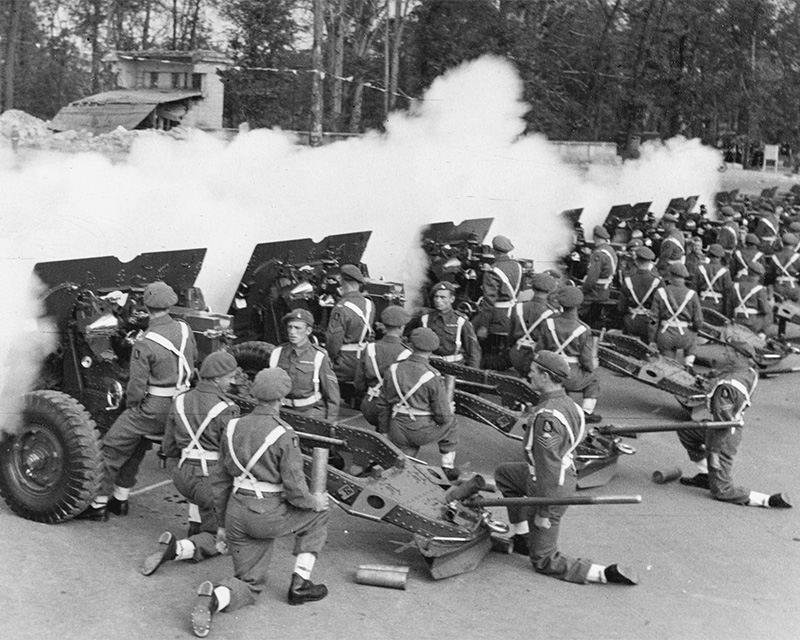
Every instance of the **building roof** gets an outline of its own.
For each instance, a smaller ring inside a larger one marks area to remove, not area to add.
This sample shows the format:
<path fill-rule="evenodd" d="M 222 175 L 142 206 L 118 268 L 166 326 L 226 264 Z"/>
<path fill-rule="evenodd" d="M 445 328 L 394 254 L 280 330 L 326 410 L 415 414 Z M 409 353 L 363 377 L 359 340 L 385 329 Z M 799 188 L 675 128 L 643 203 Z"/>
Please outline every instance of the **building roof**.
<path fill-rule="evenodd" d="M 60 110 L 49 124 L 50 128 L 57 131 L 76 130 L 87 130 L 97 134 L 110 132 L 121 126 L 126 129 L 133 130 L 159 105 L 203 96 L 200 91 L 141 89 L 143 90 L 116 90 L 85 97 L 71 103 Z"/>
<path fill-rule="evenodd" d="M 160 61 L 169 63 L 196 64 L 201 62 L 212 63 L 221 63 L 227 65 L 232 64 L 232 58 L 219 52 L 211 50 L 178 51 L 166 50 L 158 50 L 152 49 L 144 51 L 116 51 L 106 56 L 104 60 L 112 62 L 122 60 L 145 60 Z"/>

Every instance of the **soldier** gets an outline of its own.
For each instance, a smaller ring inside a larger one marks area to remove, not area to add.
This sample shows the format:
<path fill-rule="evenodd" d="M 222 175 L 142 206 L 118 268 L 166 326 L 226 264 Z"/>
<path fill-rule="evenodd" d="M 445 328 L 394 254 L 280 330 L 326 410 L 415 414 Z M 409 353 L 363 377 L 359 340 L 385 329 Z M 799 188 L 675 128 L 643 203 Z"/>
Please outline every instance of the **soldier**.
<path fill-rule="evenodd" d="M 342 296 L 332 310 L 326 333 L 326 348 L 338 380 L 342 382 L 353 382 L 356 366 L 365 347 L 373 336 L 373 327 L 375 311 L 372 301 L 361 293 L 360 288 L 366 282 L 358 266 L 347 264 L 340 269 Z"/>
<path fill-rule="evenodd" d="M 406 360 L 392 364 L 388 370 L 379 401 L 381 430 L 389 435 L 389 439 L 407 455 L 416 456 L 421 446 L 437 441 L 441 457 L 441 465 L 448 479 L 454 482 L 459 476 L 459 470 L 454 466 L 457 446 L 457 424 L 444 379 L 439 372 L 429 364 L 429 357 L 439 347 L 439 338 L 430 328 L 419 327 L 412 332 L 410 338 L 413 353 Z"/>
<path fill-rule="evenodd" d="M 657 290 L 652 302 L 651 311 L 654 320 L 650 328 L 649 343 L 665 356 L 677 359 L 677 352 L 682 351 L 686 366 L 690 368 L 694 366 L 697 334 L 703 324 L 702 309 L 695 291 L 687 288 L 685 282 L 689 275 L 685 265 L 678 263 L 670 265 L 669 277 L 667 285 Z"/>
<path fill-rule="evenodd" d="M 440 282 L 432 287 L 431 292 L 434 311 L 422 315 L 420 319 L 421 326 L 431 328 L 439 339 L 439 346 L 434 355 L 447 361 L 460 363 L 470 367 L 480 368 L 482 351 L 474 329 L 468 318 L 463 314 L 454 310 L 456 284 L 448 282 Z"/>
<path fill-rule="evenodd" d="M 643 246 L 637 248 L 635 254 L 637 271 L 633 274 L 624 278 L 620 291 L 619 310 L 624 313 L 623 322 L 624 333 L 637 337 L 644 342 L 649 341 L 650 309 L 651 299 L 656 289 L 662 285 L 662 280 L 653 268 L 655 255 L 650 248 Z"/>
<path fill-rule="evenodd" d="M 599 327 L 602 322 L 602 303 L 608 301 L 610 297 L 610 290 L 617 268 L 617 255 L 609 243 L 609 235 L 607 230 L 599 225 L 593 228 L 593 240 L 595 247 L 589 259 L 589 264 L 586 277 L 583 286 L 584 299 L 589 303 L 587 310 L 586 321 L 593 327 Z"/>
<path fill-rule="evenodd" d="M 765 254 L 758 248 L 759 242 L 758 236 L 752 233 L 747 233 L 744 240 L 744 246 L 734 251 L 733 257 L 734 263 L 731 269 L 732 277 L 734 280 L 739 278 L 747 273 L 750 262 L 758 262 L 763 264 L 765 259 Z"/>
<path fill-rule="evenodd" d="M 702 306 L 724 314 L 728 306 L 728 300 L 731 294 L 733 282 L 728 269 L 721 262 L 725 255 L 725 251 L 721 245 L 715 243 L 710 246 L 707 252 L 709 260 L 708 264 L 701 264 L 698 268 L 698 273 L 694 281 L 695 289 L 700 297 L 700 302 Z"/>
<path fill-rule="evenodd" d="M 779 508 L 792 508 L 791 499 L 786 493 L 766 494 L 753 491 L 733 484 L 732 469 L 735 456 L 741 443 L 744 425 L 743 412 L 751 404 L 751 398 L 758 381 L 758 374 L 750 367 L 746 370 L 734 371 L 717 381 L 709 403 L 714 419 L 722 421 L 740 422 L 738 426 L 727 429 L 702 429 L 678 432 L 679 437 L 690 458 L 697 466 L 699 472 L 693 477 L 680 479 L 681 484 L 710 490 L 713 499 L 740 505 Z"/>
<path fill-rule="evenodd" d="M 292 389 L 292 382 L 285 370 L 272 368 L 259 371 L 250 391 L 258 403 L 252 413 L 228 424 L 221 442 L 220 459 L 212 480 L 217 519 L 225 525 L 217 531 L 217 540 L 227 544 L 234 566 L 234 576 L 215 585 L 208 580 L 200 584 L 191 618 L 193 631 L 198 638 L 209 635 L 213 614 L 223 610 L 232 611 L 255 602 L 255 596 L 265 590 L 275 538 L 295 535 L 294 554 L 296 558 L 288 594 L 288 604 L 298 605 L 323 599 L 329 593 L 325 585 L 312 583 L 310 579 L 315 562 L 326 541 L 329 516 L 327 494 L 311 494 L 303 472 L 303 461 L 296 432 L 279 417 L 280 401 Z"/>
<path fill-rule="evenodd" d="M 201 366 L 200 381 L 194 389 L 175 397 L 161 449 L 167 458 L 181 458 L 173 474 L 174 487 L 192 504 L 199 508 L 200 522 L 199 530 L 189 534 L 188 538 L 179 540 L 169 531 L 162 533 L 158 541 L 163 547 L 145 559 L 141 570 L 144 575 L 151 575 L 164 563 L 171 560 L 192 560 L 196 562 L 219 554 L 220 550 L 216 545 L 216 534 L 219 527 L 215 514 L 210 475 L 214 470 L 219 457 L 220 440 L 225 427 L 230 420 L 239 416 L 239 408 L 225 396 L 237 373 L 237 362 L 233 355 L 224 351 L 217 351 L 206 357 Z"/>
<path fill-rule="evenodd" d="M 795 302 L 800 302 L 800 287 L 798 287 L 798 276 L 800 272 L 800 255 L 793 250 L 798 241 L 798 237 L 790 233 L 784 233 L 782 237 L 782 248 L 776 253 L 771 256 L 767 263 L 770 267 L 770 274 L 773 285 L 773 291 L 780 296 Z"/>
<path fill-rule="evenodd" d="M 514 368 L 523 376 L 527 375 L 533 355 L 535 344 L 534 335 L 537 327 L 557 312 L 549 303 L 548 296 L 557 287 L 557 282 L 551 275 L 544 273 L 533 274 L 531 281 L 534 293 L 532 300 L 522 303 L 517 303 L 512 314 L 511 325 L 509 337 L 511 345 L 509 352 L 509 358 Z"/>
<path fill-rule="evenodd" d="M 151 444 L 150 438 L 163 436 L 173 397 L 189 388 L 189 382 L 193 373 L 197 350 L 193 333 L 186 323 L 172 319 L 168 309 L 178 303 L 178 298 L 173 289 L 161 280 L 148 285 L 144 290 L 143 301 L 149 316 L 148 330 L 136 341 L 132 351 L 129 378 L 126 389 L 126 409 L 117 419 L 103 438 L 102 449 L 105 466 L 105 473 L 101 482 L 100 493 L 78 518 L 107 521 L 108 511 L 122 517 L 128 514 L 130 490 L 135 484 L 139 466 Z"/>
<path fill-rule="evenodd" d="M 515 248 L 507 237 L 499 235 L 493 238 L 492 245 L 495 256 L 492 266 L 484 272 L 482 281 L 483 307 L 473 321 L 479 339 L 484 340 L 490 335 L 507 337 L 510 326 L 511 310 L 516 303 L 522 280 L 523 271 L 520 263 L 510 257 L 509 253 Z"/>
<path fill-rule="evenodd" d="M 579 320 L 577 311 L 584 298 L 580 289 L 573 286 L 567 286 L 552 297 L 563 309 L 559 315 L 547 319 L 543 325 L 539 325 L 535 334 L 536 351 L 547 350 L 564 357 L 570 366 L 570 374 L 563 382 L 565 389 L 571 393 L 582 393 L 582 408 L 588 423 L 599 423 L 603 418 L 594 411 L 600 391 L 598 372 L 599 363 L 596 352 L 595 343 L 588 325 Z"/>
<path fill-rule="evenodd" d="M 340 395 L 338 381 L 325 350 L 312 343 L 310 339 L 314 324 L 313 314 L 303 309 L 297 309 L 285 315 L 283 319 L 288 335 L 288 342 L 276 348 L 271 354 L 269 366 L 273 368 L 278 367 L 287 371 L 292 381 L 292 389 L 282 401 L 283 405 L 314 418 L 323 418 L 334 422 L 338 418 Z"/>
<path fill-rule="evenodd" d="M 678 217 L 671 213 L 666 213 L 662 218 L 662 223 L 665 234 L 660 246 L 658 260 L 656 266 L 663 278 L 668 275 L 670 265 L 679 263 L 684 265 L 685 259 L 685 239 L 682 233 L 677 227 Z"/>
<path fill-rule="evenodd" d="M 733 285 L 733 294 L 730 300 L 727 316 L 737 323 L 746 326 L 764 338 L 771 324 L 772 310 L 772 305 L 769 300 L 767 290 L 759 281 L 763 276 L 765 271 L 763 265 L 757 262 L 751 262 L 748 267 L 748 272 L 737 279 Z"/>
<path fill-rule="evenodd" d="M 385 308 L 381 315 L 381 321 L 385 328 L 385 334 L 379 341 L 367 344 L 357 367 L 354 383 L 356 394 L 363 397 L 359 407 L 366 420 L 375 427 L 379 426 L 378 400 L 386 372 L 389 366 L 395 362 L 405 360 L 412 352 L 403 344 L 402 339 L 405 327 L 410 320 L 410 314 L 400 306 L 392 305 Z"/>
<path fill-rule="evenodd" d="M 722 247 L 726 256 L 730 257 L 737 248 L 739 241 L 740 229 L 738 223 L 734 220 L 735 212 L 731 206 L 727 205 L 721 208 L 722 223 L 717 232 L 716 243 Z"/>
<path fill-rule="evenodd" d="M 495 480 L 498 488 L 505 497 L 566 497 L 574 495 L 578 477 L 573 463 L 574 451 L 584 436 L 585 427 L 581 409 L 567 396 L 563 382 L 570 373 L 570 366 L 563 357 L 551 351 L 544 350 L 536 353 L 530 369 L 530 385 L 540 396 L 539 403 L 528 420 L 524 443 L 525 462 L 502 463 L 495 471 Z M 552 505 L 528 508 L 508 507 L 508 514 L 514 536 L 514 552 L 529 556 L 535 571 L 569 582 L 584 584 L 589 582 L 634 585 L 638 583 L 638 576 L 630 568 L 618 565 L 602 566 L 583 558 L 574 558 L 561 554 L 558 548 L 558 538 L 561 520 L 566 512 L 567 506 Z"/>
<path fill-rule="evenodd" d="M 754 234 L 758 237 L 760 242 L 759 247 L 764 253 L 772 253 L 778 239 L 780 221 L 778 216 L 766 209 L 759 212 L 754 229 Z"/>

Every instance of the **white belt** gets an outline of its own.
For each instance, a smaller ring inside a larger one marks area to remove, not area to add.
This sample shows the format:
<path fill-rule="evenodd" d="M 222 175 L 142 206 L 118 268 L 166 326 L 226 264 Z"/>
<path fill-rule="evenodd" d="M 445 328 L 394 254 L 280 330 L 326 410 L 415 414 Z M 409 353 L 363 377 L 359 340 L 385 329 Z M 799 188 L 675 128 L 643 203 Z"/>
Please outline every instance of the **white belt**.
<path fill-rule="evenodd" d="M 186 460 L 198 460 L 200 461 L 204 476 L 209 476 L 207 462 L 219 460 L 220 455 L 218 451 L 209 451 L 201 449 L 191 449 L 187 447 L 182 450 L 182 454 L 178 465 L 179 469 Z"/>
<path fill-rule="evenodd" d="M 606 278 L 598 278 L 595 282 L 595 284 L 603 286 L 603 288 L 608 288 L 612 281 L 612 277 L 608 277 Z"/>
<path fill-rule="evenodd" d="M 706 290 L 699 295 L 704 299 L 708 298 L 712 298 L 715 302 L 719 302 L 723 294 L 714 291 Z"/>
<path fill-rule="evenodd" d="M 147 385 L 147 393 L 154 396 L 172 398 L 178 394 L 180 390 L 176 387 L 162 387 L 151 385 Z"/>
<path fill-rule="evenodd" d="M 640 315 L 648 315 L 649 313 L 648 309 L 642 308 L 636 308 L 632 309 L 629 309 L 629 314 L 635 318 L 636 317 Z"/>
<path fill-rule="evenodd" d="M 510 300 L 508 301 L 498 301 L 494 303 L 494 307 L 500 309 L 506 309 L 514 307 L 517 301 Z"/>
<path fill-rule="evenodd" d="M 243 478 L 240 476 L 233 479 L 234 494 L 240 489 L 248 490 L 254 492 L 259 499 L 262 493 L 268 493 L 272 494 L 277 493 L 282 493 L 284 490 L 284 485 L 261 481 L 256 481 L 250 478 Z"/>
<path fill-rule="evenodd" d="M 754 315 L 758 313 L 758 310 L 753 308 L 747 307 L 742 307 L 740 306 L 735 309 L 734 313 L 737 314 L 743 315 L 748 318 L 750 315 Z"/>
<path fill-rule="evenodd" d="M 516 346 L 519 348 L 526 348 L 533 349 L 536 347 L 536 343 L 534 340 L 523 337 L 516 341 Z"/>
<path fill-rule="evenodd" d="M 685 259 L 686 261 L 685 255 L 681 257 L 682 258 L 667 261 L 669 265 L 680 264 L 685 264 Z"/>
<path fill-rule="evenodd" d="M 437 355 L 436 357 L 441 359 L 446 362 L 458 362 L 463 361 L 464 355 L 460 353 L 459 354 L 443 355 Z"/>
<path fill-rule="evenodd" d="M 661 331 L 663 333 L 669 328 L 675 328 L 679 329 L 682 336 L 686 327 L 688 329 L 689 323 L 685 321 L 675 320 L 668 320 L 663 323 Z"/>
<path fill-rule="evenodd" d="M 776 240 L 777 236 L 765 236 L 761 238 L 761 241 L 765 242 L 772 243 Z"/>
<path fill-rule="evenodd" d="M 310 406 L 319 402 L 322 398 L 321 394 L 315 394 L 306 398 L 293 399 L 287 398 L 283 398 L 281 401 L 282 405 L 294 408 L 301 407 L 305 407 Z"/>
<path fill-rule="evenodd" d="M 790 276 L 778 276 L 776 279 L 777 282 L 783 282 L 788 283 L 791 288 L 797 286 L 797 278 Z"/>
<path fill-rule="evenodd" d="M 577 356 L 567 356 L 562 354 L 562 357 L 570 364 L 578 364 L 579 360 Z"/>
<path fill-rule="evenodd" d="M 355 343 L 349 343 L 347 344 L 343 344 L 340 351 L 345 352 L 354 352 L 359 356 L 364 349 L 367 344 Z"/>
<path fill-rule="evenodd" d="M 396 405 L 392 410 L 392 415 L 401 414 L 407 415 L 412 417 L 417 416 L 429 416 L 433 415 L 432 412 L 424 410 L 417 409 L 410 407 L 400 407 Z"/>

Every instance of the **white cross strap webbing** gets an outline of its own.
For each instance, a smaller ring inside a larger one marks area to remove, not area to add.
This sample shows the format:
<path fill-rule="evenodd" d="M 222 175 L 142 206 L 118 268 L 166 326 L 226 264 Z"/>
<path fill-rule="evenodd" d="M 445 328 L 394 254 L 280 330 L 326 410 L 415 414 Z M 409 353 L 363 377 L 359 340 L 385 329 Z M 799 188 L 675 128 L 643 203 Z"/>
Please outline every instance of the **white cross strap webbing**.
<path fill-rule="evenodd" d="M 263 493 L 278 493 L 283 491 L 283 485 L 257 480 L 251 470 L 266 452 L 287 430 L 281 425 L 277 425 L 266 437 L 262 444 L 244 467 L 235 454 L 233 446 L 233 435 L 239 419 L 234 419 L 228 423 L 226 432 L 229 451 L 233 462 L 243 472 L 233 480 L 234 494 L 240 489 L 252 490 L 259 499 L 263 497 Z"/>
<path fill-rule="evenodd" d="M 676 309 L 673 308 L 667 293 L 664 289 L 659 289 L 658 292 L 663 301 L 667 311 L 671 316 L 662 322 L 661 329 L 661 333 L 665 333 L 668 328 L 677 328 L 682 336 L 689 325 L 688 322 L 680 320 L 679 317 L 693 297 L 695 292 L 688 289 L 686 295 Z"/>
<path fill-rule="evenodd" d="M 533 331 L 543 322 L 555 314 L 554 310 L 550 309 L 545 309 L 535 320 L 531 326 L 526 326 L 523 316 L 523 303 L 518 303 L 515 307 L 517 318 L 524 335 L 516 341 L 517 347 L 534 349 L 536 344 L 532 337 Z"/>
<path fill-rule="evenodd" d="M 208 470 L 207 461 L 219 460 L 219 451 L 207 451 L 200 443 L 200 438 L 214 419 L 220 415 L 230 406 L 227 402 L 221 401 L 213 406 L 198 427 L 197 432 L 193 431 L 185 411 L 185 394 L 181 394 L 176 398 L 175 403 L 176 412 L 182 424 L 190 438 L 190 443 L 182 449 L 182 454 L 178 464 L 178 468 L 188 459 L 200 461 L 203 475 L 208 477 Z"/>
<path fill-rule="evenodd" d="M 181 332 L 181 341 L 180 348 L 176 348 L 169 340 L 162 335 L 152 331 L 148 331 L 144 334 L 144 338 L 152 341 L 173 353 L 178 358 L 178 367 L 177 380 L 175 392 L 167 397 L 172 397 L 178 393 L 189 388 L 189 382 L 192 373 L 192 369 L 186 357 L 185 352 L 189 336 L 189 327 L 184 322 L 178 321 Z M 151 395 L 161 395 L 156 392 Z M 165 386 L 160 389 L 168 389 Z M 156 390 L 160 387 L 154 387 Z"/>
<path fill-rule="evenodd" d="M 425 383 L 434 378 L 436 374 L 431 371 L 426 371 L 415 384 L 411 387 L 407 393 L 403 393 L 397 378 L 397 371 L 398 363 L 394 363 L 389 368 L 395 388 L 397 391 L 399 398 L 398 402 L 392 407 L 392 417 L 400 413 L 410 416 L 412 420 L 415 420 L 415 416 L 425 416 L 432 415 L 430 411 L 415 409 L 409 405 L 409 400 Z"/>

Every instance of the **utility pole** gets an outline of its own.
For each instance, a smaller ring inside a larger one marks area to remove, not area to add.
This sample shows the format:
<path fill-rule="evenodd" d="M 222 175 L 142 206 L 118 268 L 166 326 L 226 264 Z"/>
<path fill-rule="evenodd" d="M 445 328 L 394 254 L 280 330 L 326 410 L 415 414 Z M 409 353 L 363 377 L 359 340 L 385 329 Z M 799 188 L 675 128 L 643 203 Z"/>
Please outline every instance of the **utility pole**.
<path fill-rule="evenodd" d="M 322 143 L 323 124 L 323 93 L 322 89 L 323 75 L 322 47 L 324 18 L 323 11 L 323 0 L 313 0 L 313 31 L 312 62 L 313 72 L 311 98 L 312 116 L 312 125 L 310 135 L 310 144 L 315 147 Z"/>

